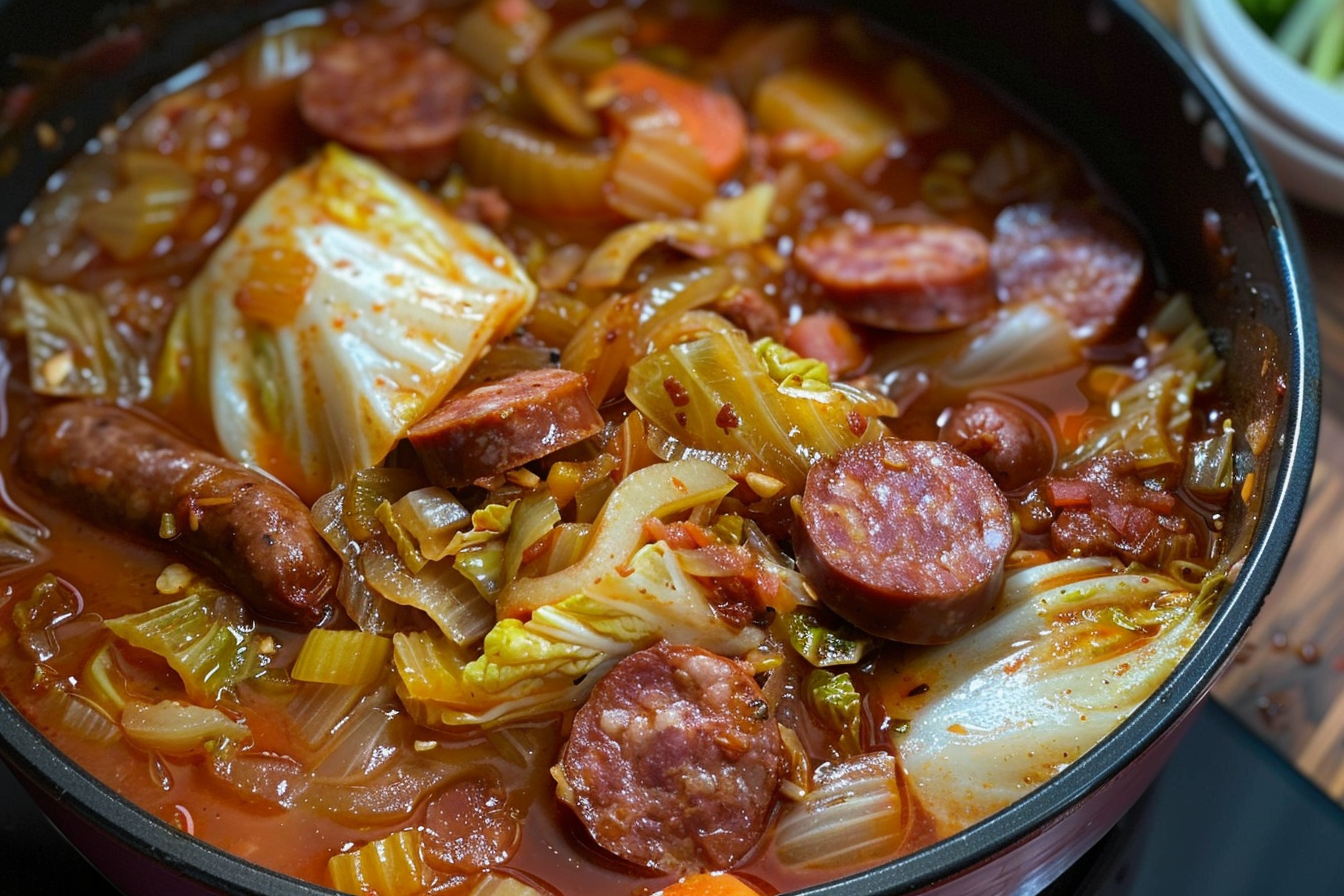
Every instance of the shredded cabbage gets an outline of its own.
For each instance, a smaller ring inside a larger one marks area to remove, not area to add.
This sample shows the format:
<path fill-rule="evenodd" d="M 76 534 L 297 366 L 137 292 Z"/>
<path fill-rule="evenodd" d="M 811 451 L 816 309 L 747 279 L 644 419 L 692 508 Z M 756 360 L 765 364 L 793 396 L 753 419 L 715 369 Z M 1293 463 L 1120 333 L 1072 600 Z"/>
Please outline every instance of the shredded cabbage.
<path fill-rule="evenodd" d="M 895 659 L 897 675 L 884 689 L 889 716 L 910 721 L 895 743 L 912 786 L 944 837 L 1001 809 L 1076 760 L 1132 713 L 1166 678 L 1203 629 L 1207 599 L 1221 575 L 1212 572 L 1202 589 L 1158 573 L 1123 569 L 1111 558 L 1065 559 L 1009 574 L 995 615 L 950 645 L 906 653 Z"/>
<path fill-rule="evenodd" d="M 663 639 L 676 643 L 694 644 L 725 655 L 739 655 L 763 643 L 763 632 L 753 627 L 739 628 L 717 616 L 708 591 L 682 570 L 673 551 L 660 541 L 639 549 L 624 567 L 611 570 L 568 598 L 536 609 L 528 620 L 502 618 L 486 636 L 481 653 L 474 656 L 437 636 L 424 633 L 398 633 L 394 638 L 394 658 L 402 683 L 397 692 L 418 720 L 438 728 L 503 723 L 575 706 L 582 701 L 599 675 L 619 658 Z"/>
<path fill-rule="evenodd" d="M 146 365 L 114 326 L 106 309 L 96 296 L 64 286 L 41 284 L 19 277 L 16 290 L 20 301 L 27 348 L 30 386 L 39 394 L 55 396 L 137 400 L 147 395 L 149 380 Z"/>
<path fill-rule="evenodd" d="M 1126 451 L 1134 457 L 1139 472 L 1144 475 L 1178 472 L 1184 465 L 1192 407 L 1196 394 L 1211 387 L 1221 375 L 1224 366 L 1185 297 L 1178 297 L 1164 307 L 1154 322 L 1150 339 L 1158 342 L 1150 356 L 1141 359 L 1132 375 L 1132 383 L 1117 393 L 1110 401 L 1110 420 L 1091 430 L 1061 465 L 1064 470 L 1075 469 L 1087 460 L 1112 451 Z"/>
<path fill-rule="evenodd" d="M 190 699 L 201 704 L 213 704 L 222 691 L 259 672 L 267 664 L 263 641 L 248 610 L 240 598 L 193 577 L 181 589 L 187 593 L 181 599 L 147 611 L 106 620 L 106 625 L 113 633 L 134 646 L 159 654 L 180 675 Z"/>
<path fill-rule="evenodd" d="M 181 389 L 196 405 L 210 408 L 221 445 L 232 459 L 266 469 L 310 501 L 357 471 L 378 464 L 414 421 L 436 406 L 488 345 L 517 326 L 531 307 L 537 290 L 513 255 L 484 228 L 455 219 L 438 204 L 371 161 L 331 145 L 308 164 L 281 177 L 248 211 L 190 286 L 170 332 L 158 393 L 168 399 Z"/>
<path fill-rule="evenodd" d="M 826 384 L 799 375 L 783 356 L 789 350 L 778 347 L 759 356 L 741 331 L 710 332 L 692 341 L 676 344 L 647 356 L 632 367 L 625 394 L 646 417 L 680 443 L 721 456 L 730 470 L 759 473 L 784 482 L 790 493 L 800 493 L 810 466 L 857 443 L 879 439 L 887 430 L 877 417 L 895 411 L 885 400 L 844 384 Z M 784 374 L 781 382 L 771 378 L 772 369 Z M 762 357 L 772 359 L 769 367 Z"/>

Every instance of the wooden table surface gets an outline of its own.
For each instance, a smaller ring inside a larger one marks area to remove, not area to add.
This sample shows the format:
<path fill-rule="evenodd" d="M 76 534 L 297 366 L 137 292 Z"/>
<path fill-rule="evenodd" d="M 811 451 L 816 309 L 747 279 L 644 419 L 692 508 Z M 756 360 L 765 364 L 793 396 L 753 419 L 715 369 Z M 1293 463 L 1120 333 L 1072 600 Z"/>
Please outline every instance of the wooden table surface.
<path fill-rule="evenodd" d="M 1321 341 L 1324 404 L 1318 454 L 1304 516 L 1282 572 L 1237 659 L 1214 689 L 1215 698 L 1290 760 L 1306 776 L 1337 801 L 1344 802 L 1344 549 L 1344 400 L 1344 219 L 1298 205 L 1295 210 L 1301 230 L 1317 304 Z"/>
<path fill-rule="evenodd" d="M 1214 697 L 1337 802 L 1344 803 L 1344 548 L 1344 415 L 1344 218 L 1298 204 L 1294 206 L 1314 290 L 1321 343 L 1323 410 L 1317 459 L 1304 516 L 1283 569 L 1236 660 L 1215 687 Z M 1181 0 L 1143 0 L 1168 26 L 1175 25 Z"/>

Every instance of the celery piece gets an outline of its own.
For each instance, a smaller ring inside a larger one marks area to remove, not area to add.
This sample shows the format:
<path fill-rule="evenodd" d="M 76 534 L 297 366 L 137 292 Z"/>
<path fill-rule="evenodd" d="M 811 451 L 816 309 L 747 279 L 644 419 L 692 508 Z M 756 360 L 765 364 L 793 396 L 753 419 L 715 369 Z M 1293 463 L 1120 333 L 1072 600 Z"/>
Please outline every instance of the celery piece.
<path fill-rule="evenodd" d="M 356 850 L 331 856 L 328 863 L 328 873 L 332 884 L 338 891 L 361 896 L 413 896 L 424 889 L 427 876 L 421 853 L 419 831 L 411 829 L 398 832 L 379 840 L 368 843 Z"/>
<path fill-rule="evenodd" d="M 290 673 L 295 680 L 315 683 L 345 685 L 368 684 L 377 680 L 387 667 L 392 645 L 389 638 L 357 630 L 339 630 L 313 629 L 306 637 Z"/>
<path fill-rule="evenodd" d="M 1344 2 L 1338 2 L 1325 18 L 1307 59 L 1307 68 L 1312 75 L 1323 82 L 1329 82 L 1339 73 L 1344 62 Z"/>
<path fill-rule="evenodd" d="M 1273 35 L 1275 43 L 1293 59 L 1301 61 L 1306 59 L 1314 35 L 1318 34 L 1325 19 L 1339 0 L 1298 0 L 1289 10 Z"/>

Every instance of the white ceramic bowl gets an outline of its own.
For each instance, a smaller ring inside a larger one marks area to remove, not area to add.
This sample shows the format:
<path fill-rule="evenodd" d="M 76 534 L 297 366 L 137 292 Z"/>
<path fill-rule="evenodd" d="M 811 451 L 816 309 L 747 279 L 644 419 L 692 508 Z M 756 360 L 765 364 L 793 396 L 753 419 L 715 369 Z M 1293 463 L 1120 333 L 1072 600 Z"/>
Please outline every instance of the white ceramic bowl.
<path fill-rule="evenodd" d="M 1280 51 L 1269 37 L 1251 20 L 1237 0 L 1186 0 L 1187 11 L 1203 33 L 1207 51 L 1241 94 L 1281 127 L 1337 156 L 1344 157 L 1344 89 L 1325 84 L 1314 78 L 1300 65 Z"/>
<path fill-rule="evenodd" d="M 1287 192 L 1301 202 L 1344 215 L 1344 91 L 1321 83 L 1281 52 L 1247 15 L 1236 0 L 1183 0 L 1180 22 L 1182 37 L 1215 86 L 1244 125 Z"/>

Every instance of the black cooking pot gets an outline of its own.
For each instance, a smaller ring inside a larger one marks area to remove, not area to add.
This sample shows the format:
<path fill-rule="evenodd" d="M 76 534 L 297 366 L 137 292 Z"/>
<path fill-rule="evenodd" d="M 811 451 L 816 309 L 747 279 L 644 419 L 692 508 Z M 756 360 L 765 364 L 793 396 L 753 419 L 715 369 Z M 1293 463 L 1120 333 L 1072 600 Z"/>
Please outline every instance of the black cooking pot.
<path fill-rule="evenodd" d="M 1237 123 L 1184 51 L 1135 0 L 994 0 L 907 0 L 869 5 L 866 10 L 926 47 L 977 72 L 1052 128 L 1084 156 L 1145 233 L 1159 281 L 1192 290 L 1200 313 L 1227 359 L 1238 420 L 1253 418 L 1277 397 L 1262 375 L 1261 354 L 1271 342 L 1286 385 L 1264 468 L 1262 503 L 1230 521 L 1230 538 L 1253 532 L 1244 564 L 1203 636 L 1157 693 L 1111 736 L 1038 790 L 986 821 L 921 852 L 810 891 L 814 894 L 938 893 L 1023 894 L 1038 892 L 1093 845 L 1138 798 L 1171 752 L 1192 712 L 1236 649 L 1280 568 L 1304 503 L 1313 463 L 1319 411 L 1319 368 L 1316 327 L 1301 250 L 1286 203 Z M 0 56 L 22 53 L 73 60 L 38 101 L 52 104 L 35 117 L 54 126 L 41 135 L 29 127 L 0 138 L 0 165 L 11 165 L 0 182 L 0 229 L 14 223 L 50 173 L 139 95 L 272 15 L 302 5 L 291 0 L 149 3 L 153 12 L 120 9 L 127 26 L 108 37 L 105 1 L 0 0 Z M 193 839 L 122 800 L 58 753 L 5 701 L 0 699 L 0 751 L 61 830 L 126 893 L 316 895 L 320 888 L 257 868 Z"/>

